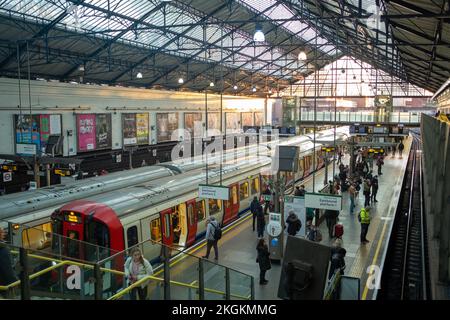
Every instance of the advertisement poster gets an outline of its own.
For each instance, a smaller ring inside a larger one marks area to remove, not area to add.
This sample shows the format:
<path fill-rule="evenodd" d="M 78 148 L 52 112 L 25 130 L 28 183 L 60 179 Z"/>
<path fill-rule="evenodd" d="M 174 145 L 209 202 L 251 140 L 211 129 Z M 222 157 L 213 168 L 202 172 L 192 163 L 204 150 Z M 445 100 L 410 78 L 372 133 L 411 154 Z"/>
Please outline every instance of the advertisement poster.
<path fill-rule="evenodd" d="M 171 139 L 171 135 L 174 130 L 178 129 L 178 113 L 157 113 L 157 142 L 170 141 Z"/>
<path fill-rule="evenodd" d="M 41 149 L 44 149 L 45 151 L 45 146 L 48 140 L 48 138 L 50 134 L 50 116 L 48 115 L 40 115 L 40 137 Z"/>
<path fill-rule="evenodd" d="M 91 151 L 96 149 L 96 114 L 77 114 L 76 118 L 77 120 L 77 129 L 78 151 L 80 152 Z"/>
<path fill-rule="evenodd" d="M 50 115 L 49 121 L 50 123 L 50 134 L 60 134 L 62 133 L 61 126 L 61 115 L 57 114 L 59 115 Z"/>
<path fill-rule="evenodd" d="M 264 114 L 262 113 L 254 113 L 254 125 L 257 126 L 263 126 L 264 124 Z"/>
<path fill-rule="evenodd" d="M 96 149 L 107 149 L 111 148 L 112 143 L 111 124 L 111 114 L 97 114 L 96 117 L 96 134 L 97 138 L 96 143 Z"/>
<path fill-rule="evenodd" d="M 284 207 L 284 211 L 285 221 L 291 211 L 295 213 L 302 224 L 301 228 L 297 234 L 297 236 L 300 236 L 305 237 L 306 235 L 306 218 L 305 199 L 304 197 L 286 196 L 285 195 Z"/>
<path fill-rule="evenodd" d="M 214 131 L 219 132 L 220 132 L 221 127 L 220 122 L 220 113 L 216 112 L 211 112 L 213 113 L 208 113 L 208 117 L 207 130 L 209 130 L 208 135 L 208 136 L 217 135 Z"/>
<path fill-rule="evenodd" d="M 136 114 L 136 122 L 137 142 L 139 144 L 149 144 L 149 114 L 147 113 L 144 113 L 140 114 Z"/>
<path fill-rule="evenodd" d="M 240 123 L 239 125 L 240 119 L 240 114 L 238 113 L 226 113 L 225 119 L 226 121 L 226 134 L 234 133 L 238 133 L 240 128 Z"/>
<path fill-rule="evenodd" d="M 253 113 L 249 112 L 250 113 L 241 113 L 242 120 L 241 122 L 243 127 L 246 126 L 253 126 Z"/>
<path fill-rule="evenodd" d="M 127 113 L 123 113 L 125 114 L 122 114 L 123 134 L 123 144 L 126 145 L 132 145 L 137 144 L 136 120 L 136 114 Z"/>
<path fill-rule="evenodd" d="M 188 132 L 189 130 L 190 138 L 195 137 L 202 137 L 203 135 L 202 117 L 202 113 L 185 113 L 185 125 L 184 127 Z"/>
<path fill-rule="evenodd" d="M 30 118 L 30 115 L 15 115 L 14 118 L 15 123 L 16 139 L 16 143 L 32 144 L 36 144 L 36 149 L 39 153 L 41 149 L 40 128 L 40 115 L 32 115 Z"/>

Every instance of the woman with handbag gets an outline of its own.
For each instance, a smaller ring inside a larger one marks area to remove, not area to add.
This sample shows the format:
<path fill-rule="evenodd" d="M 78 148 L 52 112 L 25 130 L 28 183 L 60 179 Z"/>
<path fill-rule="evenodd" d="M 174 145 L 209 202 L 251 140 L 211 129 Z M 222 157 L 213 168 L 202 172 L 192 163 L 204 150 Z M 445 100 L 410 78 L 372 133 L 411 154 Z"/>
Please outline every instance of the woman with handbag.
<path fill-rule="evenodd" d="M 263 285 L 267 284 L 269 282 L 265 278 L 266 271 L 271 269 L 271 263 L 269 257 L 270 254 L 268 248 L 267 244 L 266 244 L 264 239 L 263 238 L 258 240 L 258 244 L 256 248 L 257 252 L 257 257 L 256 262 L 259 263 L 260 271 L 260 284 Z"/>
<path fill-rule="evenodd" d="M 148 260 L 143 257 L 141 251 L 137 246 L 131 249 L 130 255 L 127 259 L 125 263 L 125 276 L 128 281 L 129 285 L 130 285 L 148 276 L 153 274 L 153 270 L 151 265 Z M 145 300 L 147 295 L 147 289 L 148 281 L 146 281 L 140 285 L 130 290 L 130 300 L 136 300 L 137 293 L 140 300 Z"/>

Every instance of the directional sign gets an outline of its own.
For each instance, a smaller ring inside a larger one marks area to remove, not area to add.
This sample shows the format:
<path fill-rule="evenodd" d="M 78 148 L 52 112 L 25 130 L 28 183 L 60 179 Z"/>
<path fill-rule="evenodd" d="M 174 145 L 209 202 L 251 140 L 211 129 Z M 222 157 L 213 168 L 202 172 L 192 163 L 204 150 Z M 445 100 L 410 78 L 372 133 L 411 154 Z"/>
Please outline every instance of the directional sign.
<path fill-rule="evenodd" d="M 325 194 L 310 193 L 306 193 L 305 196 L 305 207 L 310 208 L 326 209 L 335 210 L 339 210 L 339 212 L 342 208 L 342 196 Z"/>
<path fill-rule="evenodd" d="M 223 200 L 229 200 L 229 189 L 228 187 L 209 185 L 199 185 L 199 189 L 198 196 L 200 198 L 216 199 Z"/>

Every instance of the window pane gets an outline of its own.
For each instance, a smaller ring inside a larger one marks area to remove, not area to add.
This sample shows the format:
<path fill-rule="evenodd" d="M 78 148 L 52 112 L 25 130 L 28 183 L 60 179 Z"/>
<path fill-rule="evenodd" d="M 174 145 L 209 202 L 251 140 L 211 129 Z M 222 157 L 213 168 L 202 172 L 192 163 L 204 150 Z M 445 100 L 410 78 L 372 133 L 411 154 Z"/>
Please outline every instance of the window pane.
<path fill-rule="evenodd" d="M 151 231 L 151 238 L 152 240 L 157 242 L 161 241 L 161 222 L 160 218 L 155 218 L 157 219 L 152 220 L 150 225 Z"/>
<path fill-rule="evenodd" d="M 222 203 L 220 200 L 214 199 L 210 199 L 208 200 L 209 204 L 209 214 L 212 215 L 220 212 L 221 210 Z"/>
<path fill-rule="evenodd" d="M 51 237 L 52 227 L 50 222 L 40 225 L 36 226 L 32 228 L 25 229 L 22 233 L 22 242 L 24 247 L 29 249 L 40 250 L 44 249 L 50 246 L 51 242 Z"/>
<path fill-rule="evenodd" d="M 196 207 L 197 221 L 201 221 L 205 219 L 205 203 L 203 199 L 202 201 L 196 202 Z"/>
<path fill-rule="evenodd" d="M 132 247 L 134 245 L 138 243 L 137 227 L 135 226 L 131 226 L 133 227 L 128 228 L 127 233 L 127 241 L 128 247 Z"/>
<path fill-rule="evenodd" d="M 165 236 L 166 238 L 170 237 L 170 222 L 171 224 L 170 217 L 171 215 L 169 214 L 165 214 Z"/>
<path fill-rule="evenodd" d="M 195 225 L 195 218 L 193 208 L 193 204 L 189 204 L 188 207 L 188 214 L 189 224 L 192 225 L 190 226 Z"/>
<path fill-rule="evenodd" d="M 245 182 L 240 184 L 240 199 L 241 201 L 247 199 L 249 196 L 248 186 L 248 182 Z"/>
<path fill-rule="evenodd" d="M 238 203 L 238 198 L 237 187 L 236 185 L 232 187 L 232 204 L 234 205 Z"/>
<path fill-rule="evenodd" d="M 259 193 L 259 178 L 255 178 L 253 179 L 252 180 L 252 186 L 251 184 L 252 190 L 252 194 L 256 194 Z"/>

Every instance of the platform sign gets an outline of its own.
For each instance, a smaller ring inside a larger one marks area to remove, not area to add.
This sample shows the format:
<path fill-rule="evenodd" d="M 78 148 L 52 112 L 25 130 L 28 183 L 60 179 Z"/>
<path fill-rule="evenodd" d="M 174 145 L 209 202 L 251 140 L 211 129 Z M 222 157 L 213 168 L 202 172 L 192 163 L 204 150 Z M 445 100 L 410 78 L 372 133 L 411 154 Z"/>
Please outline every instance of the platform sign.
<path fill-rule="evenodd" d="M 305 193 L 305 207 L 310 208 L 324 209 L 335 210 L 342 210 L 342 196 L 338 195 L 323 194 L 311 193 Z"/>
<path fill-rule="evenodd" d="M 266 228 L 266 229 L 268 233 L 271 237 L 277 237 L 281 234 L 282 230 L 281 219 L 281 214 L 277 213 L 270 213 L 269 216 L 269 222 Z"/>
<path fill-rule="evenodd" d="M 37 145 L 35 144 L 17 143 L 16 144 L 16 152 L 17 154 L 26 155 L 36 155 L 37 153 Z"/>
<path fill-rule="evenodd" d="M 206 185 L 199 185 L 199 189 L 198 196 L 200 198 L 214 199 L 223 200 L 229 200 L 229 188 L 227 187 L 222 186 Z"/>
<path fill-rule="evenodd" d="M 3 182 L 8 182 L 12 181 L 12 172 L 3 172 Z"/>
<path fill-rule="evenodd" d="M 284 212 L 286 219 L 292 210 L 293 211 L 301 222 L 302 227 L 298 233 L 298 235 L 305 237 L 306 235 L 306 216 L 305 199 L 304 197 L 294 196 L 285 196 L 284 201 Z"/>

